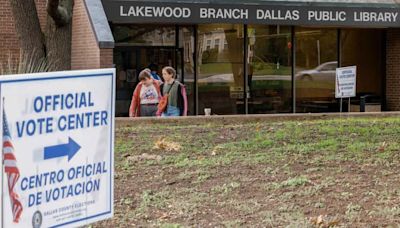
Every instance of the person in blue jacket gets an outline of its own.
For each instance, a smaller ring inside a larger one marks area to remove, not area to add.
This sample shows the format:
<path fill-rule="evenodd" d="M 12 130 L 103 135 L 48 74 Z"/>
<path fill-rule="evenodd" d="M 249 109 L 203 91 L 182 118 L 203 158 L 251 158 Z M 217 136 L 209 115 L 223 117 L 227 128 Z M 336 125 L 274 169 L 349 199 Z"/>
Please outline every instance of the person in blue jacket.
<path fill-rule="evenodd" d="M 155 80 L 162 81 L 161 77 L 159 76 L 157 72 L 158 68 L 158 66 L 157 65 L 152 63 L 153 64 L 150 64 L 148 68 L 150 69 L 150 73 L 153 79 Z"/>

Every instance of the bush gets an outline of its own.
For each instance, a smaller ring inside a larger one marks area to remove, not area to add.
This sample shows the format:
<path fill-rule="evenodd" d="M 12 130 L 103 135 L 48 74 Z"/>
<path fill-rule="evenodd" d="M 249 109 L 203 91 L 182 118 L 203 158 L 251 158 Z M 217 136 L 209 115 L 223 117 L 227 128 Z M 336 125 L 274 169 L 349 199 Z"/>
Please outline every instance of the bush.
<path fill-rule="evenodd" d="M 43 58 L 39 59 L 35 58 L 35 52 L 31 52 L 33 53 L 26 55 L 20 54 L 19 58 L 14 58 L 16 57 L 10 54 L 9 54 L 7 62 L 0 63 L 0 75 L 20 74 L 29 73 L 47 72 L 52 71 L 55 69 L 55 63 L 46 58 Z"/>

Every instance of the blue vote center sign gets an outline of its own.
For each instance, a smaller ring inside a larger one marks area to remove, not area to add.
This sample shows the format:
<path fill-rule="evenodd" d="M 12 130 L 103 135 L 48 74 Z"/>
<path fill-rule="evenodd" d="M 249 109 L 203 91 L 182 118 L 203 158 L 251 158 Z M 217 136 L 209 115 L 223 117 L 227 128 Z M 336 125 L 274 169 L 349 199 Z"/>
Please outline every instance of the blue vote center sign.
<path fill-rule="evenodd" d="M 0 112 L 3 129 L 1 132 L 3 141 L 2 186 L 2 206 L 0 227 L 76 227 L 113 217 L 114 130 L 115 88 L 115 69 L 100 69 L 98 70 L 72 71 L 3 76 L 0 79 Z"/>

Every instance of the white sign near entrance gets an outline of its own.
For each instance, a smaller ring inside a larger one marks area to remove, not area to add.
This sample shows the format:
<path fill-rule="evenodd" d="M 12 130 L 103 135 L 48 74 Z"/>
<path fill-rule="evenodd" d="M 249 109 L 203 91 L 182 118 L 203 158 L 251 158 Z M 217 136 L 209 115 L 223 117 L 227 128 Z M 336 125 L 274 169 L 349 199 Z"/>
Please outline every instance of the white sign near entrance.
<path fill-rule="evenodd" d="M 348 67 L 338 68 L 336 70 L 336 80 L 335 97 L 338 98 L 346 98 L 355 97 L 356 95 L 356 66 L 352 66 Z"/>
<path fill-rule="evenodd" d="M 113 167 L 114 129 L 115 69 L 103 69 L 98 70 L 61 72 L 0 77 L 1 112 L 3 124 L 3 151 L 4 157 L 2 205 L 3 209 L 2 220 L 3 228 L 16 227 L 28 227 L 81 226 L 113 216 Z"/>

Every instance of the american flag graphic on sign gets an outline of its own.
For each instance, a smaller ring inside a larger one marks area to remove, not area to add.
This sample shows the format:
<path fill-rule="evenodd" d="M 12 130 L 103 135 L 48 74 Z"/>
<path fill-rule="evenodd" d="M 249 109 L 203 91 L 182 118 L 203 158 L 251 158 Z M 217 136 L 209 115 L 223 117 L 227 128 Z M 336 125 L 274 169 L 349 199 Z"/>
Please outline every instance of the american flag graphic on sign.
<path fill-rule="evenodd" d="M 14 153 L 14 148 L 12 144 L 11 134 L 10 133 L 6 116 L 3 109 L 3 154 L 5 173 L 7 174 L 7 178 L 9 194 L 13 216 L 13 221 L 18 224 L 23 209 L 22 205 L 19 200 L 14 188 L 20 176 L 19 170 L 17 166 L 17 162 Z"/>

